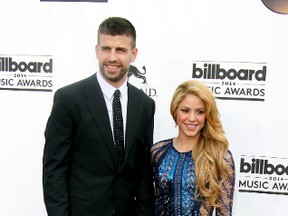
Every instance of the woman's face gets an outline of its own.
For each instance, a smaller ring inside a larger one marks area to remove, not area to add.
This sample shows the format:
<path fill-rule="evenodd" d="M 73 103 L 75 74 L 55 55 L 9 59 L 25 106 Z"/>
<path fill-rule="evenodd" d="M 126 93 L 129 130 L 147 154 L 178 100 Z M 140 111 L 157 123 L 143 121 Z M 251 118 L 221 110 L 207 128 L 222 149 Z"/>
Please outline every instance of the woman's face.
<path fill-rule="evenodd" d="M 204 102 L 199 97 L 192 94 L 188 94 L 188 96 L 187 94 L 181 103 L 180 103 L 176 112 L 176 122 L 179 128 L 179 135 L 181 136 L 185 136 L 188 138 L 193 138 L 191 137 L 197 138 L 200 136 L 200 132 L 203 127 L 204 127 L 206 119 L 205 106 Z"/>

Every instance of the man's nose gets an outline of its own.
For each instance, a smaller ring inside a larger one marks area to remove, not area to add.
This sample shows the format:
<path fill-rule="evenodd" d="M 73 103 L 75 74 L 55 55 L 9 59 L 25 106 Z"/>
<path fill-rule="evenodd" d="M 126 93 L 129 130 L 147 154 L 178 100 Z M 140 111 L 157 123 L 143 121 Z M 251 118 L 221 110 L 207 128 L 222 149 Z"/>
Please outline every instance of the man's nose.
<path fill-rule="evenodd" d="M 116 61 L 117 59 L 117 55 L 115 50 L 111 50 L 108 57 L 109 61 Z"/>

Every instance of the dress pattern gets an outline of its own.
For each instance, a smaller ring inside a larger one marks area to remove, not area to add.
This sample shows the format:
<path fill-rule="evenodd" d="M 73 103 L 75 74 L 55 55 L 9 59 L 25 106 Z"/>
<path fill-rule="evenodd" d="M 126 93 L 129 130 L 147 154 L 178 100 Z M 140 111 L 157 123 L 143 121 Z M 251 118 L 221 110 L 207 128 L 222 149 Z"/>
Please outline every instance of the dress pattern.
<path fill-rule="evenodd" d="M 174 148 L 172 139 L 168 139 L 154 144 L 151 150 L 155 185 L 155 193 L 156 197 L 155 206 L 155 216 L 211 216 L 213 213 L 213 207 L 207 205 L 204 200 L 195 199 L 196 183 L 196 179 L 194 163 L 192 159 L 192 152 L 179 152 Z M 235 172 L 234 161 L 231 152 L 228 151 L 224 158 L 229 168 L 232 172 L 228 179 L 223 183 L 222 187 L 224 191 L 218 200 L 221 205 L 216 210 L 216 216 L 228 216 L 232 215 L 233 194 L 235 179 Z"/>

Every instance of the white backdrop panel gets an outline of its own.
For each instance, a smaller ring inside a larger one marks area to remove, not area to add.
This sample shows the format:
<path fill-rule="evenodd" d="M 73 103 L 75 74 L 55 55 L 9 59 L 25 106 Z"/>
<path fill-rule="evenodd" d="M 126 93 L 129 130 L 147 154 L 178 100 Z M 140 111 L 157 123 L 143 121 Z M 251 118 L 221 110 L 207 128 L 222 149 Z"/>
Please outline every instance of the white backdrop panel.
<path fill-rule="evenodd" d="M 288 150 L 286 136 L 288 116 L 284 114 L 288 107 L 286 100 L 287 95 L 288 45 L 288 16 L 276 14 L 266 8 L 260 0 L 204 0 L 200 1 L 194 0 L 173 1 L 169 0 L 110 0 L 106 3 L 65 3 L 41 2 L 37 0 L 1 0 L 0 5 L 1 11 L 0 15 L 1 25 L 0 56 L 29 55 L 34 56 L 50 55 L 53 60 L 53 92 L 0 90 L 1 135 L 0 152 L 0 168 L 2 175 L 0 182 L 0 215 L 11 216 L 21 215 L 38 216 L 46 216 L 42 195 L 42 154 L 44 143 L 43 133 L 51 108 L 54 91 L 60 87 L 86 77 L 97 71 L 97 66 L 94 49 L 97 39 L 97 29 L 100 22 L 108 16 L 123 16 L 132 21 L 138 33 L 137 42 L 139 53 L 135 65 L 139 69 L 146 67 L 147 84 L 141 84 L 139 79 L 131 76 L 131 82 L 147 91 L 157 92 L 151 96 L 158 103 L 155 119 L 155 141 L 176 135 L 177 130 L 169 113 L 170 100 L 177 85 L 185 80 L 192 78 L 192 66 L 194 61 L 235 62 L 265 62 L 267 69 L 265 85 L 265 101 L 217 100 L 225 130 L 230 142 L 230 146 L 235 158 L 237 175 L 234 210 L 234 216 L 270 215 L 287 216 L 288 186 L 287 173 L 271 176 L 284 179 L 270 181 L 283 185 L 282 194 L 269 193 L 261 193 L 269 190 L 252 187 L 254 192 L 238 192 L 240 181 L 244 184 L 244 174 L 249 177 L 247 181 L 252 182 L 254 173 L 240 173 L 241 159 L 252 164 L 251 158 L 259 159 L 264 157 L 276 167 L 280 162 L 284 167 L 288 167 Z M 259 176 L 263 184 L 265 176 Z M 4 72 L 0 71 L 1 80 Z M 274 188 L 274 192 L 281 191 Z M 4 87 L 3 82 L 0 87 Z"/>

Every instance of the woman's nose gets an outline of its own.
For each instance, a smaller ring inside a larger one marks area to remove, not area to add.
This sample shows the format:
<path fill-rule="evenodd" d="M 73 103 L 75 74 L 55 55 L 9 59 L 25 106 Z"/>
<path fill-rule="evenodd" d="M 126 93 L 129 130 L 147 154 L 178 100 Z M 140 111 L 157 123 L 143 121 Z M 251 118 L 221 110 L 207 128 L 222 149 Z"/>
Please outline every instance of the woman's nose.
<path fill-rule="evenodd" d="M 191 112 L 188 117 L 190 121 L 194 121 L 195 119 L 195 113 Z"/>

